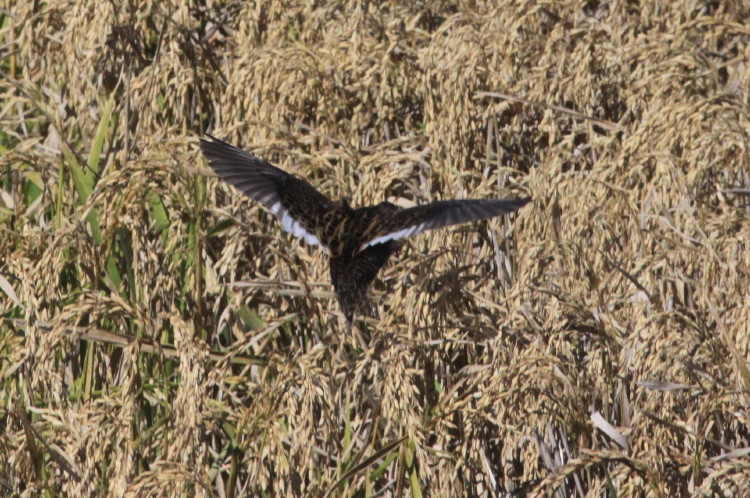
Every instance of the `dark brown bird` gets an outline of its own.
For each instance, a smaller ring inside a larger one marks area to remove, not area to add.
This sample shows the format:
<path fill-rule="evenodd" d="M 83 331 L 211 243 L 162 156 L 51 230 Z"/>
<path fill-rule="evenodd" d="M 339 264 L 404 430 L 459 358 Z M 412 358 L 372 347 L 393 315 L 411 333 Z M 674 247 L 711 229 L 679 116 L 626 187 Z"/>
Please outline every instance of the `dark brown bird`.
<path fill-rule="evenodd" d="M 486 219 L 512 212 L 527 204 L 532 199 L 488 199 L 439 201 L 405 209 L 388 202 L 357 209 L 351 207 L 346 200 L 333 201 L 303 180 L 295 177 L 241 149 L 208 135 L 208 139 L 200 139 L 200 147 L 210 166 L 219 177 L 252 199 L 262 204 L 279 219 L 284 230 L 304 239 L 309 245 L 322 245 L 329 253 L 331 279 L 342 310 L 349 325 L 358 307 L 366 300 L 368 288 L 380 269 L 401 245 L 400 239 L 426 231 L 456 224 Z"/>

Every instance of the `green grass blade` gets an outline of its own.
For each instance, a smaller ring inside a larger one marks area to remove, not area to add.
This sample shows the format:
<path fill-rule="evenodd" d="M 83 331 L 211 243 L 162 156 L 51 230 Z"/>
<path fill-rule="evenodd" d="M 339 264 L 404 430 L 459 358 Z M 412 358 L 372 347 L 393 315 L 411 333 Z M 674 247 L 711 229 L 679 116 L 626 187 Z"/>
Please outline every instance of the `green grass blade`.
<path fill-rule="evenodd" d="M 92 176 L 98 172 L 104 142 L 109 131 L 113 110 L 114 94 L 107 101 L 101 113 L 101 117 L 96 134 L 92 143 L 88 158 L 88 169 L 87 176 Z"/>

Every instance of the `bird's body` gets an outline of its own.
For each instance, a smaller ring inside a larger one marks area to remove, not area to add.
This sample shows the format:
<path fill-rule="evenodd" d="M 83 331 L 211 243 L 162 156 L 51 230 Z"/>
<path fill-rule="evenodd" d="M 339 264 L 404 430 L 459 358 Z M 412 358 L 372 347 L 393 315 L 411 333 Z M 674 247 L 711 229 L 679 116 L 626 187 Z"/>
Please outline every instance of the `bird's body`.
<path fill-rule="evenodd" d="M 241 191 L 250 198 L 261 203 L 279 219 L 284 230 L 304 239 L 309 245 L 320 245 L 329 252 L 331 277 L 339 303 L 348 323 L 352 322 L 354 314 L 361 303 L 365 301 L 368 288 L 380 269 L 400 247 L 400 239 L 424 231 L 460 223 L 489 218 L 514 211 L 528 203 L 531 199 L 489 199 L 440 201 L 405 209 L 388 202 L 357 209 L 351 207 L 346 200 L 333 201 L 306 182 L 283 171 L 251 154 L 210 136 L 210 140 L 201 139 L 200 144 L 203 153 L 218 176 Z"/>

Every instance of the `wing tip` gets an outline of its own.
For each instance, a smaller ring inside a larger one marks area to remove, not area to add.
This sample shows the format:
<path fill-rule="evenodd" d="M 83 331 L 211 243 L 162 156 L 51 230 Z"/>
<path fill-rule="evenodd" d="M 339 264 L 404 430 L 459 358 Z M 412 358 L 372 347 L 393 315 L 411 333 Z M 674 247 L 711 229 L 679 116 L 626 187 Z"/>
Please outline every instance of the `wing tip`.
<path fill-rule="evenodd" d="M 202 152 L 205 154 L 213 149 L 214 151 L 218 148 L 229 148 L 234 149 L 237 148 L 228 143 L 224 141 L 217 138 L 209 133 L 205 133 L 204 136 L 199 139 L 199 146 Z"/>
<path fill-rule="evenodd" d="M 525 198 L 509 199 L 497 199 L 498 205 L 507 209 L 506 214 L 514 212 L 518 210 L 528 204 L 532 201 L 532 197 L 523 197 Z"/>
<path fill-rule="evenodd" d="M 220 176 L 222 176 L 218 168 L 226 168 L 235 169 L 238 163 L 242 163 L 251 162 L 255 165 L 262 163 L 267 164 L 252 153 L 244 150 L 236 146 L 217 138 L 209 133 L 205 133 L 205 136 L 199 139 L 199 145 L 201 152 L 211 168 Z"/>

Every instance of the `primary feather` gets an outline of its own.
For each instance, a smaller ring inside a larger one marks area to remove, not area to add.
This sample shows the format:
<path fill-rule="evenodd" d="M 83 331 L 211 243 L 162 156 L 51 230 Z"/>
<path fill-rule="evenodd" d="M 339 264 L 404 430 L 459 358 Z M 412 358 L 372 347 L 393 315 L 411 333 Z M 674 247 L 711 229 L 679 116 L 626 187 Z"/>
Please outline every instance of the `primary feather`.
<path fill-rule="evenodd" d="M 388 202 L 357 209 L 351 208 L 345 200 L 333 201 L 307 182 L 292 175 L 249 153 L 209 135 L 200 141 L 200 147 L 210 166 L 219 177 L 265 207 L 279 219 L 283 230 L 303 239 L 310 245 L 322 245 L 329 252 L 331 278 L 340 305 L 348 322 L 352 322 L 354 314 L 361 303 L 365 301 L 368 288 L 389 257 L 398 251 L 401 239 L 426 231 L 463 223 L 486 219 L 513 212 L 528 203 L 532 199 L 487 199 L 438 201 L 410 208 L 402 209 Z"/>

